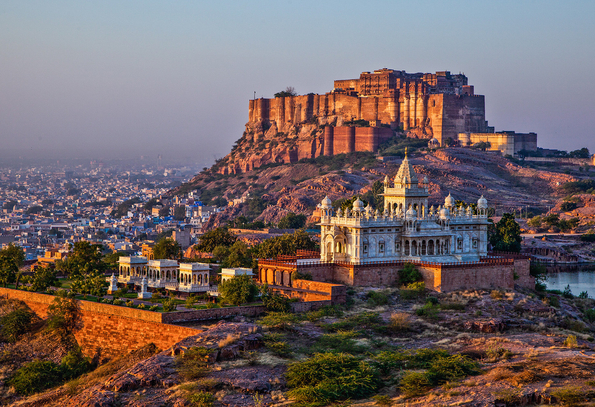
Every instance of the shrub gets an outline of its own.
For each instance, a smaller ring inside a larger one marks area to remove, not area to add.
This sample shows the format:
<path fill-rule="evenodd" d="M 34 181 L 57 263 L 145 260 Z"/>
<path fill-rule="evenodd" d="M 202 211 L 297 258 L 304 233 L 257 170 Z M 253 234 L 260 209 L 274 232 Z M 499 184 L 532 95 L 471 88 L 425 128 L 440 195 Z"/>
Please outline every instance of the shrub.
<path fill-rule="evenodd" d="M 266 307 L 267 311 L 279 312 L 283 312 L 287 313 L 291 310 L 290 299 L 277 293 L 271 293 L 266 285 L 261 289 L 261 298 L 265 307 Z"/>
<path fill-rule="evenodd" d="M 375 404 L 379 406 L 391 406 L 393 405 L 393 401 L 389 396 L 383 395 L 376 395 L 372 397 L 375 401 Z"/>
<path fill-rule="evenodd" d="M 430 382 L 435 385 L 439 385 L 451 381 L 459 380 L 469 375 L 479 374 L 480 372 L 478 365 L 476 362 L 465 356 L 459 354 L 435 359 L 431 364 L 426 374 Z"/>
<path fill-rule="evenodd" d="M 80 347 L 77 346 L 69 352 L 62 358 L 60 366 L 62 373 L 63 379 L 67 380 L 71 380 L 91 370 L 92 366 L 89 358 L 84 356 L 81 351 Z"/>
<path fill-rule="evenodd" d="M 435 359 L 450 357 L 447 351 L 440 349 L 430 349 L 424 348 L 413 351 L 384 351 L 379 353 L 372 358 L 377 369 L 386 374 L 390 373 L 391 371 L 409 369 L 428 369 Z"/>
<path fill-rule="evenodd" d="M 27 309 L 16 309 L 0 318 L 0 332 L 7 341 L 15 343 L 19 336 L 31 330 L 32 321 L 35 317 L 35 314 L 31 311 Z"/>
<path fill-rule="evenodd" d="M 294 314 L 279 312 L 270 312 L 265 316 L 257 321 L 257 323 L 268 327 L 277 329 L 286 330 L 290 329 L 293 323 L 297 322 L 297 318 Z"/>
<path fill-rule="evenodd" d="M 454 302 L 446 302 L 448 303 L 444 303 L 440 304 L 440 308 L 444 310 L 452 310 L 463 311 L 466 309 L 466 305 L 464 303 Z"/>
<path fill-rule="evenodd" d="M 585 392 L 583 388 L 577 387 L 564 387 L 553 390 L 551 393 L 557 400 L 567 405 L 576 405 L 585 399 Z"/>
<path fill-rule="evenodd" d="M 311 349 L 314 352 L 334 352 L 354 354 L 360 353 L 364 353 L 368 348 L 357 344 L 354 339 L 357 335 L 357 333 L 353 331 L 339 331 L 341 332 L 326 334 L 322 335 Z"/>
<path fill-rule="evenodd" d="M 201 377 L 207 374 L 209 371 L 208 365 L 209 357 L 215 350 L 202 347 L 193 347 L 183 352 L 185 353 L 176 356 L 175 361 L 176 367 L 180 375 L 187 380 L 193 380 Z"/>
<path fill-rule="evenodd" d="M 158 311 L 159 306 L 158 305 L 154 305 L 150 307 L 149 306 L 149 311 L 153 311 L 154 312 Z"/>
<path fill-rule="evenodd" d="M 574 335 L 568 335 L 564 342 L 564 346 L 571 348 L 574 348 L 578 346 L 577 337 Z"/>
<path fill-rule="evenodd" d="M 564 298 L 571 299 L 574 297 L 572 293 L 571 289 L 569 285 L 567 285 L 564 290 L 562 295 L 563 295 Z"/>
<path fill-rule="evenodd" d="M 387 294 L 383 292 L 375 291 L 370 291 L 366 294 L 367 298 L 367 301 L 369 305 L 375 307 L 379 306 L 386 305 L 389 303 L 389 298 Z"/>
<path fill-rule="evenodd" d="M 177 305 L 174 299 L 170 297 L 162 301 L 162 304 L 164 312 L 171 312 L 176 311 L 177 307 Z"/>
<path fill-rule="evenodd" d="M 283 357 L 288 357 L 290 353 L 290 347 L 285 341 L 285 335 L 278 333 L 269 333 L 264 336 L 264 343 L 267 349 L 268 349 L 276 355 Z"/>
<path fill-rule="evenodd" d="M 399 274 L 399 283 L 402 285 L 406 285 L 423 280 L 422 274 L 416 269 L 414 264 L 410 263 L 406 263 L 403 268 L 403 269 L 399 271 L 398 276 Z"/>
<path fill-rule="evenodd" d="M 578 296 L 579 299 L 588 299 L 589 297 L 588 292 L 586 291 L 582 291 Z"/>
<path fill-rule="evenodd" d="M 438 314 L 439 308 L 431 303 L 427 303 L 422 307 L 417 309 L 415 312 L 417 316 L 424 317 L 430 319 L 434 319 L 438 318 Z"/>
<path fill-rule="evenodd" d="M 247 275 L 241 275 L 223 282 L 218 286 L 222 301 L 236 306 L 254 301 L 259 292 L 258 288 L 251 277 Z"/>
<path fill-rule="evenodd" d="M 492 290 L 490 294 L 490 297 L 495 300 L 499 300 L 503 298 L 503 292 L 500 290 Z"/>
<path fill-rule="evenodd" d="M 33 394 L 54 386 L 60 383 L 62 379 L 62 372 L 60 368 L 55 362 L 36 360 L 26 364 L 16 371 L 13 377 L 9 380 L 9 384 L 14 387 L 17 394 L 28 395 Z"/>
<path fill-rule="evenodd" d="M 122 300 L 118 299 L 114 299 L 113 301 L 113 305 L 121 305 L 125 302 Z"/>
<path fill-rule="evenodd" d="M 56 297 L 54 299 L 48 308 L 48 318 L 47 325 L 48 329 L 58 332 L 60 335 L 64 336 L 72 333 L 82 327 L 82 318 L 79 304 L 74 298 Z"/>
<path fill-rule="evenodd" d="M 402 378 L 400 384 L 400 388 L 403 393 L 408 397 L 412 397 L 424 395 L 428 391 L 431 386 L 430 382 L 424 373 L 418 372 L 407 372 Z"/>
<path fill-rule="evenodd" d="M 587 321 L 592 322 L 594 322 L 595 320 L 595 309 L 586 309 L 584 312 L 584 317 Z"/>
<path fill-rule="evenodd" d="M 132 307 L 134 306 L 134 302 L 132 300 L 128 300 L 127 302 L 126 300 L 126 306 L 128 307 Z"/>
<path fill-rule="evenodd" d="M 390 319 L 390 326 L 394 331 L 401 332 L 409 330 L 410 326 L 410 315 L 404 312 L 396 312 L 391 314 Z"/>
<path fill-rule="evenodd" d="M 212 407 L 215 400 L 215 397 L 210 393 L 204 391 L 200 391 L 192 395 L 188 398 L 190 402 L 193 407 Z"/>
<path fill-rule="evenodd" d="M 377 389 L 378 385 L 377 372 L 368 364 L 351 355 L 341 353 L 337 354 L 326 353 L 324 354 L 317 354 L 306 360 L 294 363 L 289 366 L 286 374 L 287 384 L 291 389 L 287 394 L 299 402 L 309 402 L 328 403 L 338 400 L 367 397 Z"/>
<path fill-rule="evenodd" d="M 546 297 L 549 299 L 549 305 L 551 305 L 553 307 L 559 308 L 560 306 L 560 301 L 558 296 L 553 295 L 553 296 Z"/>

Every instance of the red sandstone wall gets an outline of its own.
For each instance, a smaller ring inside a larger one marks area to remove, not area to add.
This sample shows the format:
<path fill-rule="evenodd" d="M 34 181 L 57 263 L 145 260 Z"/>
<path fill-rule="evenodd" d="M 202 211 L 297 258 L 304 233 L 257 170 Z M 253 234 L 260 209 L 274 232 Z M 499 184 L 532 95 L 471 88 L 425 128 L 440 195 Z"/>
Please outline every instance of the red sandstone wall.
<path fill-rule="evenodd" d="M 160 321 L 164 314 L 105 304 L 101 304 L 85 301 L 79 301 L 82 313 L 83 328 L 74 335 L 85 354 L 92 357 L 99 352 L 102 359 L 109 359 L 139 348 L 151 342 L 161 349 L 166 349 L 185 338 L 200 333 L 196 329 L 165 324 Z M 10 289 L 0 288 L 0 296 L 24 301 L 37 315 L 43 318 L 47 316 L 48 305 L 54 300 L 53 296 Z"/>
<path fill-rule="evenodd" d="M 435 287 L 436 291 L 444 292 L 449 291 L 465 289 L 497 289 L 502 288 L 509 289 L 513 289 L 515 283 L 513 274 L 514 270 L 514 265 L 494 265 L 492 266 L 453 268 L 443 268 L 441 271 L 441 280 L 440 285 Z"/>

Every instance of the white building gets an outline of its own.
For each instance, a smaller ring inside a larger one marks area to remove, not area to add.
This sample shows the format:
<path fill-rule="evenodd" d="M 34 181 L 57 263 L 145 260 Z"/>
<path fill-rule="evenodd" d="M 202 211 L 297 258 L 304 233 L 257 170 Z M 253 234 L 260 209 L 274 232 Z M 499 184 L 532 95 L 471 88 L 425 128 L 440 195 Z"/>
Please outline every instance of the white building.
<path fill-rule="evenodd" d="M 223 268 L 221 271 L 221 282 L 223 282 L 231 279 L 235 277 L 243 275 L 247 275 L 251 277 L 253 276 L 252 269 L 250 268 Z"/>
<path fill-rule="evenodd" d="M 476 261 L 487 254 L 488 237 L 487 201 L 483 196 L 478 200 L 476 211 L 470 207 L 456 207 L 454 198 L 449 194 L 445 201 L 444 207 L 428 207 L 428 181 L 426 177 L 420 182 L 406 155 L 391 186 L 387 176 L 384 181 L 384 211 L 373 211 L 369 205 L 365 209 L 362 201 L 357 199 L 350 210 L 333 212 L 330 199 L 326 197 L 319 206 L 321 213 L 321 262 L 348 262 L 354 264 L 363 264 L 371 262 L 403 260 L 416 260 L 445 263 L 467 261 Z"/>
<path fill-rule="evenodd" d="M 210 282 L 209 277 L 209 265 L 202 263 L 180 263 L 176 260 L 161 259 L 159 260 L 147 260 L 147 257 L 135 256 L 125 257 L 123 256 L 118 259 L 119 267 L 119 273 L 117 277 L 119 283 L 132 284 L 140 285 L 143 278 L 146 278 L 147 286 L 156 289 L 164 288 L 171 291 L 177 291 L 190 293 L 203 292 L 209 291 Z"/>

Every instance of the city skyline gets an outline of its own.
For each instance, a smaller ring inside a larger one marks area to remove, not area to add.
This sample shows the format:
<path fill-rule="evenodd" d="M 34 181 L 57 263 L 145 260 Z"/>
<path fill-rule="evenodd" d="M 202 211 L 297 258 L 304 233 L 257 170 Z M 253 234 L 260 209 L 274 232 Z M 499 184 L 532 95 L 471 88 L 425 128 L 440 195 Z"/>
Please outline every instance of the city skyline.
<path fill-rule="evenodd" d="M 595 89 L 595 82 L 589 74 L 595 66 L 595 54 L 588 45 L 595 32 L 589 20 L 595 10 L 594 3 L 579 1 L 562 4 L 553 1 L 499 2 L 495 4 L 478 4 L 472 1 L 407 3 L 382 1 L 367 3 L 365 8 L 354 2 L 277 2 L 263 1 L 247 3 L 166 2 L 89 3 L 65 2 L 4 2 L 0 7 L 0 59 L 0 137 L 5 155 L 56 156 L 80 155 L 92 157 L 156 155 L 189 157 L 207 165 L 228 153 L 235 140 L 240 138 L 248 118 L 248 100 L 254 97 L 268 97 L 290 85 L 300 94 L 330 92 L 333 80 L 357 77 L 358 73 L 386 67 L 410 72 L 463 71 L 477 92 L 486 96 L 486 120 L 499 131 L 537 132 L 540 147 L 572 150 L 584 147 L 595 150 L 592 134 L 595 121 L 589 110 Z"/>

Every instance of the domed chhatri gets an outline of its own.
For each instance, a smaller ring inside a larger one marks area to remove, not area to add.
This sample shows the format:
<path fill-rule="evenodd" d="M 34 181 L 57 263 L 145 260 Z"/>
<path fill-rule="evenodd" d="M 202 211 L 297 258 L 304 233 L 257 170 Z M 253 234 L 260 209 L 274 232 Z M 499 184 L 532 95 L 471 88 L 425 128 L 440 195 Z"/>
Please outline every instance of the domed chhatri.
<path fill-rule="evenodd" d="M 453 208 L 456 206 L 456 202 L 454 198 L 452 197 L 450 193 L 449 194 L 445 199 L 445 204 L 443 205 L 447 208 Z"/>
<path fill-rule="evenodd" d="M 364 204 L 363 201 L 360 200 L 359 197 L 354 201 L 353 206 L 353 210 L 361 210 L 364 208 Z"/>
<path fill-rule="evenodd" d="M 324 196 L 326 197 L 322 200 L 321 205 L 322 207 L 327 208 L 331 206 L 332 202 L 328 197 L 329 196 Z"/>
<path fill-rule="evenodd" d="M 363 264 L 371 262 L 405 260 L 421 260 L 429 262 L 450 263 L 476 261 L 487 254 L 487 200 L 482 197 L 478 199 L 477 212 L 467 205 L 457 210 L 455 198 L 449 193 L 443 205 L 436 210 L 428 205 L 429 189 L 429 181 L 426 176 L 420 181 L 407 155 L 406 154 L 394 179 L 394 185 L 390 185 L 390 177 L 385 176 L 384 208 L 364 208 L 364 204 L 359 197 L 353 202 L 352 211 L 348 210 L 334 214 L 328 197 L 321 202 L 321 262 L 349 262 L 355 264 Z"/>

